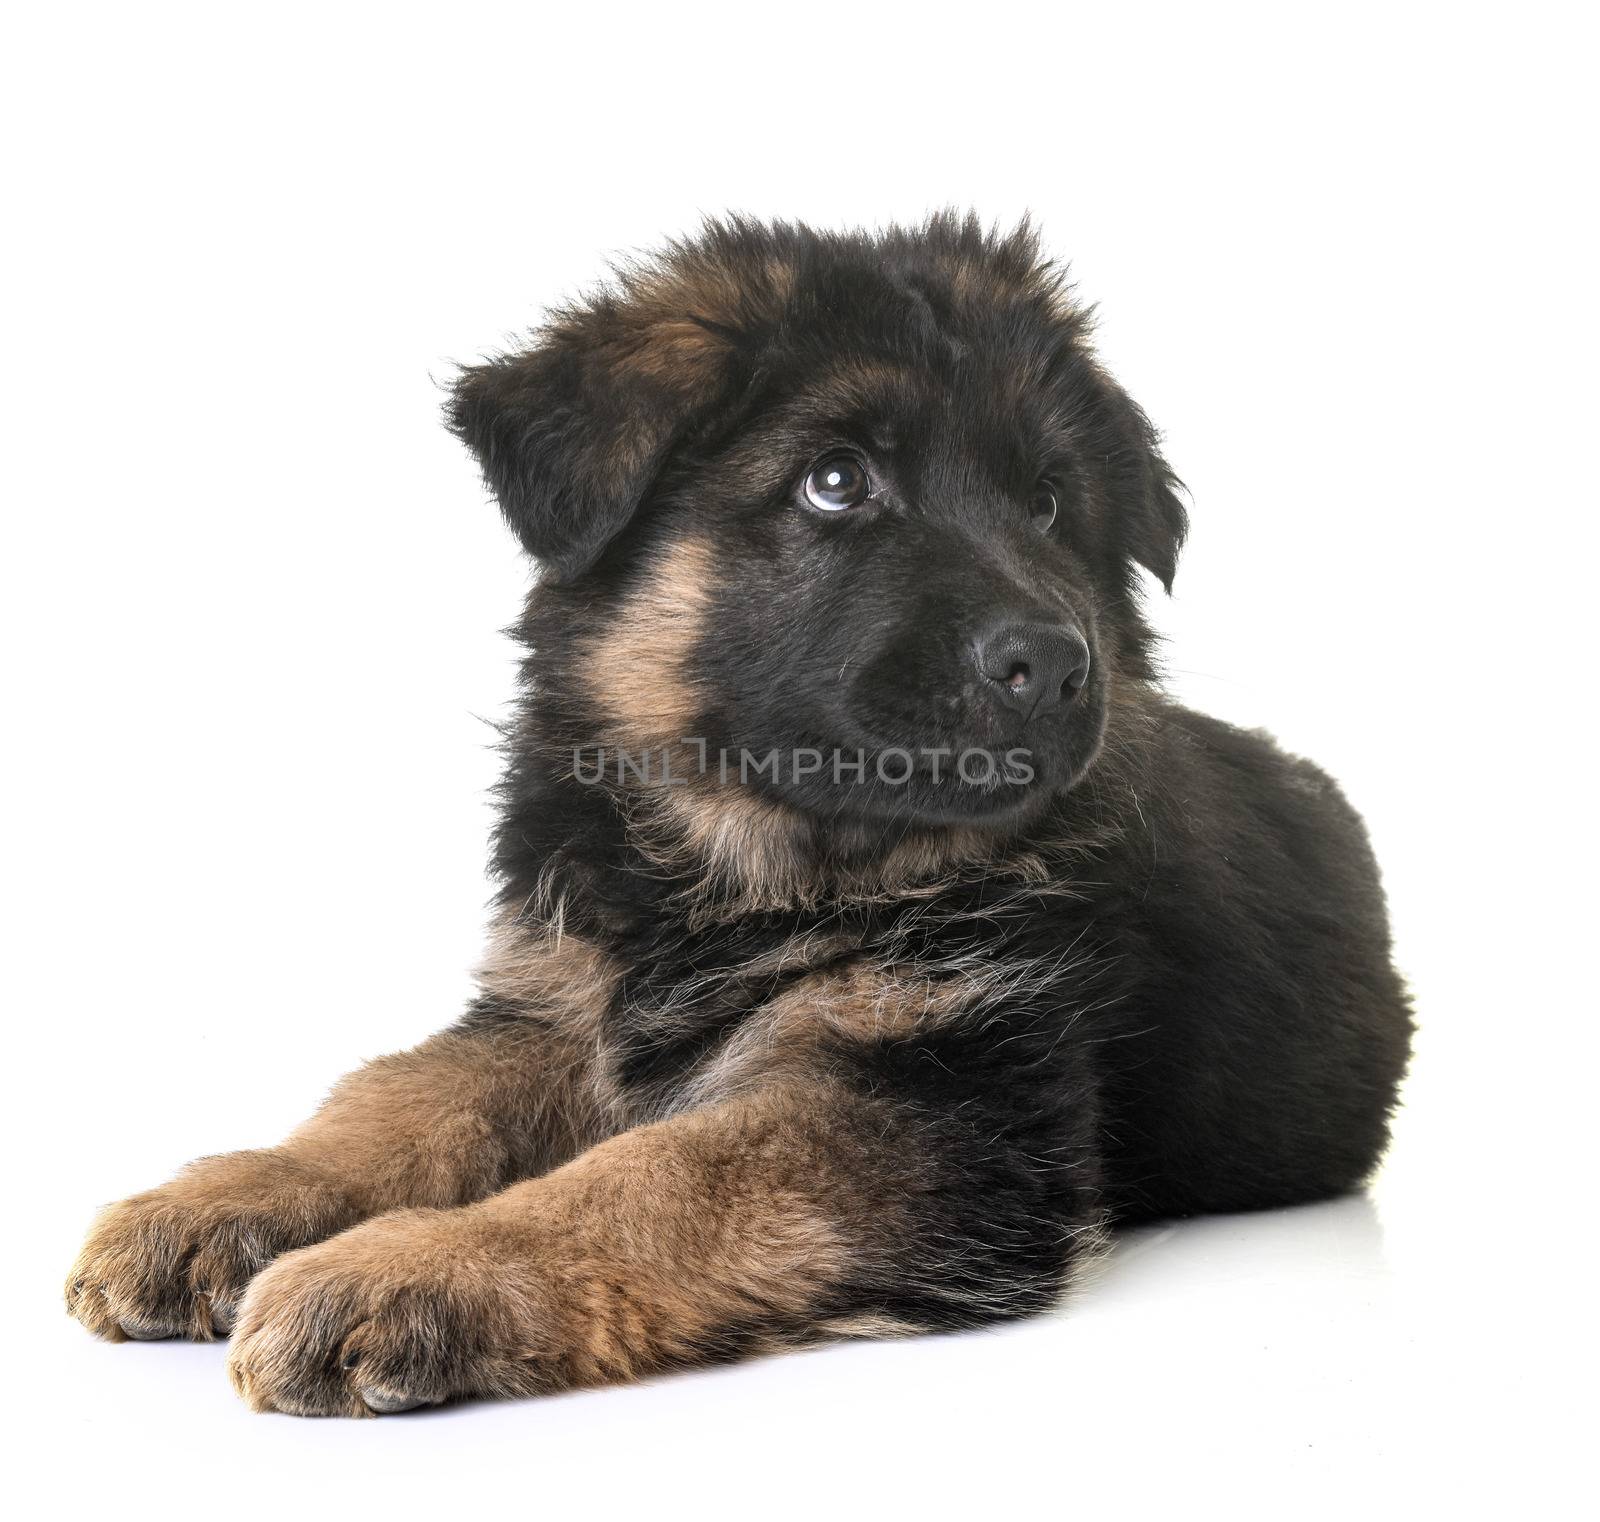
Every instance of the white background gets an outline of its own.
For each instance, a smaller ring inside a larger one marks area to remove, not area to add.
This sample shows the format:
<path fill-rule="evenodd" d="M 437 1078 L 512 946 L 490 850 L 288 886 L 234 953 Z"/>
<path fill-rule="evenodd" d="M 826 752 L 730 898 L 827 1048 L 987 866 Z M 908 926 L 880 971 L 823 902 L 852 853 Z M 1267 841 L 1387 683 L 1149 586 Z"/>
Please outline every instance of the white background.
<path fill-rule="evenodd" d="M 9 1480 L 62 1507 L 174 1517 L 350 1514 L 817 1515 L 1384 1515 L 1511 1503 L 1540 1518 L 1579 1511 L 1578 1445 L 1593 1432 L 1589 1104 L 1593 1089 L 1594 268 L 1589 49 L 1576 7 L 1127 8 L 992 4 L 614 7 L 576 24 L 525 6 L 32 6 L 6 28 L 4 110 L 4 779 L 8 1400 Z M 479 948 L 492 719 L 508 698 L 514 649 L 503 639 L 527 575 L 464 455 L 438 426 L 439 380 L 601 273 L 604 260 L 730 208 L 838 224 L 914 217 L 948 203 L 1006 221 L 1030 209 L 1100 311 L 1104 355 L 1159 423 L 1193 495 L 1193 542 L 1161 621 L 1180 694 L 1321 759 L 1369 817 L 1424 1028 L 1392 1158 L 1369 1200 L 1163 1229 L 1128 1242 L 1067 1314 L 991 1335 L 823 1352 L 614 1392 L 357 1424 L 250 1416 L 225 1383 L 222 1346 L 98 1345 L 61 1313 L 58 1288 L 94 1206 L 160 1180 L 193 1154 L 272 1142 L 345 1070 L 454 1019 Z"/>

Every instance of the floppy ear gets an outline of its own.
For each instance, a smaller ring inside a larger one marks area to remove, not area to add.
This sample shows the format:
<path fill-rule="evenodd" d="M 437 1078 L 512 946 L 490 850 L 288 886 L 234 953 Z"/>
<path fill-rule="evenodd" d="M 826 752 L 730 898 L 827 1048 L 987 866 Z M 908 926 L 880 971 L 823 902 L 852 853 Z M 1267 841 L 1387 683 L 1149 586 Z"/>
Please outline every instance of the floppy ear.
<path fill-rule="evenodd" d="M 1183 484 L 1159 452 L 1159 436 L 1145 413 L 1115 382 L 1102 375 L 1102 385 L 1113 432 L 1105 458 L 1111 497 L 1116 506 L 1119 531 L 1124 552 L 1153 573 L 1170 595 L 1180 551 L 1188 531 L 1188 514 L 1178 494 Z"/>
<path fill-rule="evenodd" d="M 1129 550 L 1134 559 L 1151 571 L 1170 595 L 1180 552 L 1188 531 L 1188 513 L 1178 495 L 1183 484 L 1157 450 L 1153 431 L 1145 450 L 1144 478 L 1141 507 L 1130 518 Z"/>
<path fill-rule="evenodd" d="M 463 369 L 447 407 L 447 425 L 474 453 L 512 528 L 552 581 L 569 581 L 586 571 L 627 524 L 643 500 L 674 443 L 716 396 L 732 346 L 715 325 L 691 316 L 605 298 L 556 318 L 529 350 Z"/>

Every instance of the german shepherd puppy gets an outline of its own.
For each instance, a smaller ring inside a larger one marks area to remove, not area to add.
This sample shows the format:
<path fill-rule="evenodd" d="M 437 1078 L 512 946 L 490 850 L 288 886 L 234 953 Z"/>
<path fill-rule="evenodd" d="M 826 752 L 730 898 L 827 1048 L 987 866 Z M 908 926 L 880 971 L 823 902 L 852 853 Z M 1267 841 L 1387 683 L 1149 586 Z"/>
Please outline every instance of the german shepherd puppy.
<path fill-rule="evenodd" d="M 716 223 L 551 319 L 526 348 L 461 373 L 448 413 L 540 573 L 519 627 L 527 653 L 493 862 L 502 886 L 479 998 L 456 1026 L 352 1075 L 281 1147 L 208 1158 L 99 1216 L 68 1282 L 72 1314 L 109 1339 L 233 1336 L 229 1372 L 252 1407 L 304 1414 L 385 1414 L 460 1397 L 525 1396 L 830 1339 L 972 1327 L 1054 1306 L 1116 1222 L 1311 1201 L 1359 1186 L 1381 1155 L 1412 1029 L 1364 827 L 1327 776 L 1270 742 L 1172 704 L 1158 689 L 1138 567 L 1170 588 L 1187 519 L 1147 418 L 1093 358 L 1086 319 L 1026 227 L 1005 236 L 947 214 L 919 228 L 835 235 L 787 224 Z"/>

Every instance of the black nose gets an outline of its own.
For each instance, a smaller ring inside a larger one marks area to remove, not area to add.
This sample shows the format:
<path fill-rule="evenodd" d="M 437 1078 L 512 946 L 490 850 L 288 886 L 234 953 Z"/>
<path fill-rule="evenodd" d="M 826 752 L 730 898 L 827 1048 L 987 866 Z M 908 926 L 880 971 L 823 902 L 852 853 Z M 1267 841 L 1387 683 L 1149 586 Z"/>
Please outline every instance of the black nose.
<path fill-rule="evenodd" d="M 1058 625 L 1016 624 L 1000 628 L 980 641 L 976 652 L 978 668 L 998 702 L 1031 718 L 1071 702 L 1087 681 L 1090 667 L 1090 653 L 1084 636 L 1074 628 Z"/>

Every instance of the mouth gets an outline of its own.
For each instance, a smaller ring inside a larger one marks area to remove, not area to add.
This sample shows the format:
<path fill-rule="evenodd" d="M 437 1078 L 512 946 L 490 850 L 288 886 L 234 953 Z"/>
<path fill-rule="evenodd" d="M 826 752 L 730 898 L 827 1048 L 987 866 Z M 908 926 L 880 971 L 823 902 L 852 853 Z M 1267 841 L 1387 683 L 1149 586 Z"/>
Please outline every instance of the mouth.
<path fill-rule="evenodd" d="M 1037 811 L 1046 799 L 1072 787 L 1092 765 L 1101 748 L 1106 714 L 1103 682 L 1091 681 L 1075 697 L 1070 714 L 1057 710 L 1024 721 L 988 706 L 952 703 L 945 723 L 921 724 L 906 712 L 883 724 L 884 711 L 835 713 L 824 732 L 838 737 L 828 755 L 865 758 L 861 772 L 851 776 L 823 775 L 815 787 L 784 789 L 790 801 L 818 812 L 900 822 L 911 820 L 935 824 L 1011 824 Z"/>
<path fill-rule="evenodd" d="M 702 737 L 628 745 L 617 738 L 573 751 L 571 776 L 581 784 L 745 789 L 783 803 L 823 823 L 853 821 L 877 831 L 917 825 L 1015 828 L 1082 776 L 1098 747 L 1098 723 L 956 726 L 877 725 L 865 714 L 834 714 L 831 722 L 795 727 L 781 733 L 701 731 Z"/>
<path fill-rule="evenodd" d="M 775 776 L 776 791 L 794 804 L 816 814 L 896 823 L 915 822 L 945 824 L 999 822 L 1019 816 L 1051 790 L 1050 777 L 1054 769 L 1031 749 L 1020 744 L 1001 749 L 939 742 L 922 745 L 899 744 L 849 745 L 796 752 L 814 760 L 799 773 Z"/>

